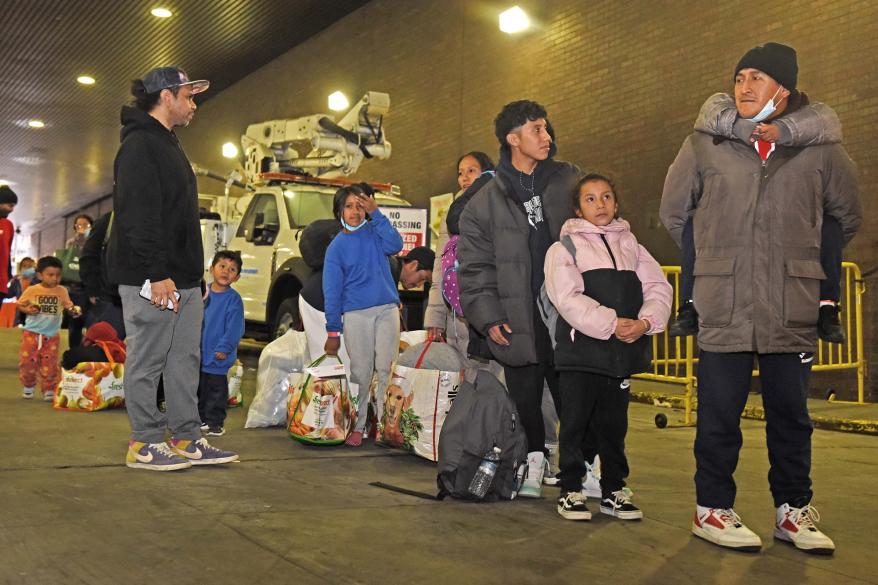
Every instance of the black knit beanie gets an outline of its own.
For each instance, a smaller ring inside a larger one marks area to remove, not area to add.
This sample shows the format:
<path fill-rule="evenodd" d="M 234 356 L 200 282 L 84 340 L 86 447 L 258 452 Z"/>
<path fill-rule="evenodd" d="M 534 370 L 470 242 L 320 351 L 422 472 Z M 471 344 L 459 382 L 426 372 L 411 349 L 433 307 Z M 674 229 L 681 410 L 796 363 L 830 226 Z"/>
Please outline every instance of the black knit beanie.
<path fill-rule="evenodd" d="M 787 90 L 792 91 L 796 89 L 798 69 L 796 51 L 791 47 L 784 45 L 770 42 L 753 48 L 742 57 L 735 68 L 734 77 L 742 70 L 750 68 L 759 70 L 770 76 Z"/>
<path fill-rule="evenodd" d="M 18 204 L 18 198 L 15 192 L 7 185 L 2 185 L 0 188 L 0 204 Z"/>

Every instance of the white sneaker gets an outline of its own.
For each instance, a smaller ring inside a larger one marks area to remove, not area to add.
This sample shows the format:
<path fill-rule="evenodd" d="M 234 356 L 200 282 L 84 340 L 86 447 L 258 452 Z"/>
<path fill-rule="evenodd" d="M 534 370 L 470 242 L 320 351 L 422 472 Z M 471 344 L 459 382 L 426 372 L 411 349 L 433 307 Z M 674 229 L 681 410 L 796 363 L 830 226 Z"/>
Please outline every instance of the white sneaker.
<path fill-rule="evenodd" d="M 22 398 L 27 399 L 33 399 L 34 395 L 34 387 L 23 387 L 22 392 Z"/>
<path fill-rule="evenodd" d="M 527 462 L 527 474 L 518 493 L 518 497 L 535 498 L 541 498 L 541 493 L 543 476 L 545 468 L 545 457 L 542 451 L 528 453 Z"/>
<path fill-rule="evenodd" d="M 602 497 L 602 490 L 600 484 L 601 473 L 600 470 L 600 458 L 596 455 L 593 463 L 585 462 L 586 471 L 586 475 L 583 481 L 582 488 L 583 493 L 588 497 L 600 500 Z"/>
<path fill-rule="evenodd" d="M 793 507 L 788 504 L 784 504 L 776 509 L 776 523 L 774 531 L 774 538 L 793 544 L 797 548 L 809 553 L 829 555 L 833 554 L 835 547 L 834 542 L 816 527 L 815 523 L 820 519 L 817 509 L 808 504 L 800 508 Z"/>
<path fill-rule="evenodd" d="M 692 531 L 696 536 L 720 546 L 742 551 L 755 552 L 760 550 L 762 545 L 760 537 L 753 532 L 742 523 L 740 518 L 732 509 L 704 508 L 699 506 L 696 511 L 692 526 Z"/>
<path fill-rule="evenodd" d="M 42 397 L 43 401 L 48 402 L 52 402 L 54 399 L 54 395 L 55 395 L 54 391 L 48 391 L 44 392 Z"/>

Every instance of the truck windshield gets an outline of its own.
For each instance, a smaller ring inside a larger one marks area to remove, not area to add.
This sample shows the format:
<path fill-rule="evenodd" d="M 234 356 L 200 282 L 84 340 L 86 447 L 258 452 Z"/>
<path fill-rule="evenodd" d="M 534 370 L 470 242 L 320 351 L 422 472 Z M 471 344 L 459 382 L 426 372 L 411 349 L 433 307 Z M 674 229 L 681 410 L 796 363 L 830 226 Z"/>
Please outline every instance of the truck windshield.
<path fill-rule="evenodd" d="M 290 225 L 294 227 L 303 227 L 318 219 L 325 219 L 333 217 L 332 211 L 333 193 L 298 189 L 294 190 L 285 189 L 283 192 L 289 218 Z"/>

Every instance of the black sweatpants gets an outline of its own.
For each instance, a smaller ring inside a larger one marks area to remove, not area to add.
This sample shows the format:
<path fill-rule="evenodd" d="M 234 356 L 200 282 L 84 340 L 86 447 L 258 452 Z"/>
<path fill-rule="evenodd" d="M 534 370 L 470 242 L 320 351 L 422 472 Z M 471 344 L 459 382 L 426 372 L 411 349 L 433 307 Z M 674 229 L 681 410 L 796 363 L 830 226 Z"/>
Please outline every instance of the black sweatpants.
<path fill-rule="evenodd" d="M 559 375 L 559 387 L 564 409 L 560 417 L 559 460 L 561 490 L 566 491 L 579 491 L 586 471 L 584 462 L 588 455 L 586 451 L 590 431 L 597 443 L 597 451 L 601 459 L 601 488 L 605 495 L 620 490 L 625 484 L 629 471 L 624 445 L 628 424 L 629 383 L 627 379 L 612 378 L 596 374 L 582 372 L 562 371 Z"/>
<path fill-rule="evenodd" d="M 840 300 L 841 288 L 840 280 L 842 272 L 844 241 L 842 228 L 838 220 L 824 213 L 821 234 L 820 258 L 821 266 L 826 276 L 820 283 L 819 300 L 829 300 L 837 302 Z M 691 217 L 685 225 L 682 234 L 680 288 L 680 299 L 681 303 L 692 299 L 694 284 L 694 269 L 696 253 L 694 241 L 693 222 Z"/>
<path fill-rule="evenodd" d="M 732 508 L 735 502 L 736 486 L 733 477 L 742 444 L 740 419 L 749 394 L 754 358 L 758 357 L 766 424 L 766 435 L 770 466 L 768 478 L 775 506 L 792 501 L 808 503 L 812 496 L 810 474 L 812 425 L 806 403 L 809 375 L 813 354 L 786 354 L 724 353 L 701 351 L 698 367 L 698 397 L 696 435 L 694 448 L 696 463 L 695 479 L 697 504 L 713 508 Z"/>
<path fill-rule="evenodd" d="M 211 426 L 223 426 L 227 412 L 228 390 L 228 378 L 224 375 L 208 373 L 201 371 L 198 390 L 198 408 L 201 421 Z"/>
<path fill-rule="evenodd" d="M 541 409 L 544 379 L 549 388 L 560 419 L 563 409 L 558 390 L 558 377 L 554 367 L 554 353 L 548 331 L 535 305 L 534 310 L 534 333 L 537 358 L 540 363 L 519 367 L 504 366 L 504 370 L 507 389 L 517 408 L 518 416 L 528 440 L 528 452 L 540 451 L 545 452 L 545 428 Z"/>

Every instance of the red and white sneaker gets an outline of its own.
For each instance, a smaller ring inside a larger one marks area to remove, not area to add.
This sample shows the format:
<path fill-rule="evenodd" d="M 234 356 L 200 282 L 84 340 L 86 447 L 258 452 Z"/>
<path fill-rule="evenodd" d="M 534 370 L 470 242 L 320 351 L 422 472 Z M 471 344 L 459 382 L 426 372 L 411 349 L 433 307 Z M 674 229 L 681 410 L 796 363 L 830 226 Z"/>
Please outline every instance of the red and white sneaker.
<path fill-rule="evenodd" d="M 776 509 L 776 525 L 774 531 L 774 538 L 793 544 L 797 548 L 807 553 L 829 555 L 833 554 L 835 549 L 834 542 L 816 527 L 815 523 L 819 521 L 819 515 L 818 510 L 808 504 L 798 509 L 788 504 L 784 504 Z"/>
<path fill-rule="evenodd" d="M 706 508 L 698 506 L 693 520 L 692 531 L 696 536 L 720 546 L 746 552 L 756 552 L 760 550 L 762 545 L 760 537 L 744 525 L 733 509 Z"/>

